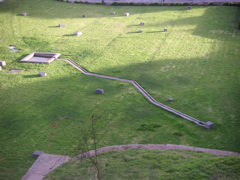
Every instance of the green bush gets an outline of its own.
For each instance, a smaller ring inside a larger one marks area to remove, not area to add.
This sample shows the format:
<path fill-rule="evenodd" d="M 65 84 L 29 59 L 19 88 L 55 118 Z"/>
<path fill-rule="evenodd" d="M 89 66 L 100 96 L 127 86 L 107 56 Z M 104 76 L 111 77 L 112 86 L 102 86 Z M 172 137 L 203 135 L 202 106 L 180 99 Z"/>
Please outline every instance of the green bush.
<path fill-rule="evenodd" d="M 182 6 L 189 6 L 190 4 L 191 3 L 184 2 L 183 4 L 182 2 Z"/>
<path fill-rule="evenodd" d="M 149 6 L 161 6 L 162 4 L 161 3 L 153 2 L 154 3 L 150 3 Z"/>
<path fill-rule="evenodd" d="M 240 3 L 231 2 L 227 2 L 222 4 L 224 5 L 222 6 L 233 6 L 240 7 Z"/>
<path fill-rule="evenodd" d="M 209 5 L 207 6 L 216 6 L 218 4 L 211 2 L 207 4 Z"/>
<path fill-rule="evenodd" d="M 139 6 L 148 6 L 150 4 L 146 3 L 138 3 Z"/>

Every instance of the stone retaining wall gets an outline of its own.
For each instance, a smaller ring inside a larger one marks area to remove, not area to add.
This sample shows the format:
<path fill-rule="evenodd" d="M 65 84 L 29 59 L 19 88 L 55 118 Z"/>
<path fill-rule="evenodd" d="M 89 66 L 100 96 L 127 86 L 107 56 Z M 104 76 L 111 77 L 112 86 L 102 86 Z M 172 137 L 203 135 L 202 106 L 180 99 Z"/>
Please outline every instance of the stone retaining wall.
<path fill-rule="evenodd" d="M 214 2 L 214 3 L 218 3 L 235 2 L 239 2 L 240 4 L 240 1 L 238 0 L 231 0 L 233 1 L 225 0 L 104 0 L 105 3 L 122 2 L 126 2 L 143 3 L 155 3 L 153 2 L 162 3 L 201 3 L 199 4 Z"/>
<path fill-rule="evenodd" d="M 183 150 L 196 151 L 203 152 L 220 155 L 227 156 L 240 156 L 240 154 L 235 152 L 226 151 L 211 149 L 202 148 L 187 146 L 182 145 L 166 144 L 131 144 L 129 145 L 118 145 L 105 147 L 90 151 L 77 156 L 71 159 L 72 160 L 81 160 L 97 155 L 105 152 L 114 151 L 118 151 L 132 149 L 144 149 L 163 150 L 176 150 L 174 149 Z"/>
<path fill-rule="evenodd" d="M 225 3 L 229 2 L 240 3 L 240 0 L 230 0 L 232 1 L 226 0 L 104 0 L 104 3 L 109 4 L 111 4 L 115 2 L 125 2 L 142 3 L 186 3 L 201 4 L 214 3 Z M 83 2 L 96 3 L 100 3 L 103 1 L 101 0 L 67 0 L 67 1 L 72 3 L 77 2 Z"/>

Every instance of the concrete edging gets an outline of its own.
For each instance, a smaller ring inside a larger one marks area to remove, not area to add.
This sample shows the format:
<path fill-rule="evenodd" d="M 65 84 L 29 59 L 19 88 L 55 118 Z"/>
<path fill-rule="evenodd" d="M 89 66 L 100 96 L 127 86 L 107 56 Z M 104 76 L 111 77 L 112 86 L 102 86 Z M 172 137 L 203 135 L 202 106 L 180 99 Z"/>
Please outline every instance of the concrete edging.
<path fill-rule="evenodd" d="M 107 79 L 116 80 L 121 81 L 128 82 L 135 86 L 140 93 L 148 99 L 151 103 L 168 111 L 185 119 L 193 122 L 198 125 L 203 127 L 209 129 L 213 128 L 214 124 L 211 122 L 210 121 L 206 122 L 206 123 L 194 118 L 176 110 L 161 103 L 155 100 L 144 88 L 135 81 L 126 79 L 104 75 L 93 73 L 91 73 L 86 70 L 79 65 L 69 59 L 55 59 L 58 60 L 62 60 L 67 62 L 79 70 L 83 73 L 87 75 L 94 76 Z"/>
<path fill-rule="evenodd" d="M 105 152 L 114 151 L 124 150 L 133 149 L 145 149 L 164 150 L 172 150 L 176 149 L 181 150 L 186 150 L 204 152 L 218 155 L 229 156 L 239 156 L 240 158 L 240 154 L 235 152 L 226 151 L 211 149 L 201 148 L 189 146 L 180 145 L 166 144 L 134 144 L 130 145 L 122 145 L 110 146 L 101 148 L 84 153 L 71 159 L 72 160 L 81 160 L 97 155 Z"/>

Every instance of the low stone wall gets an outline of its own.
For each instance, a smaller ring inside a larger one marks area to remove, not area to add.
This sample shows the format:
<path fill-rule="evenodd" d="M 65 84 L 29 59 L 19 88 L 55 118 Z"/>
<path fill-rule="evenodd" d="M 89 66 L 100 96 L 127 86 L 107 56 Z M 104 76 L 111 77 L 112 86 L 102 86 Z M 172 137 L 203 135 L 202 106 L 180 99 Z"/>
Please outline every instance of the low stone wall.
<path fill-rule="evenodd" d="M 66 1 L 72 3 L 88 2 L 91 3 L 99 3 L 103 2 L 107 4 L 111 4 L 115 2 L 127 3 L 131 2 L 136 3 L 167 3 L 165 4 L 172 3 L 183 3 L 200 4 L 217 3 L 229 3 L 227 2 L 236 3 L 240 3 L 240 0 L 230 0 L 232 1 L 226 0 L 102 0 L 104 1 L 100 0 L 63 0 L 61 1 Z M 58 0 L 60 1 L 62 0 Z"/>
<path fill-rule="evenodd" d="M 104 0 L 105 3 L 122 2 L 126 2 L 143 3 L 156 3 L 154 2 L 161 3 L 199 3 L 201 4 L 213 2 L 214 3 L 218 3 L 235 2 L 239 2 L 240 4 L 240 1 L 238 0 L 231 0 L 233 1 L 225 0 Z"/>
<path fill-rule="evenodd" d="M 97 155 L 105 152 L 114 151 L 119 151 L 131 149 L 144 149 L 163 150 L 176 150 L 174 149 L 183 150 L 196 151 L 203 152 L 220 155 L 227 156 L 240 156 L 240 154 L 235 152 L 226 151 L 211 149 L 202 148 L 187 146 L 182 145 L 166 144 L 131 144 L 129 145 L 118 145 L 105 147 L 90 151 L 79 155 L 71 159 L 72 160 L 81 160 Z"/>

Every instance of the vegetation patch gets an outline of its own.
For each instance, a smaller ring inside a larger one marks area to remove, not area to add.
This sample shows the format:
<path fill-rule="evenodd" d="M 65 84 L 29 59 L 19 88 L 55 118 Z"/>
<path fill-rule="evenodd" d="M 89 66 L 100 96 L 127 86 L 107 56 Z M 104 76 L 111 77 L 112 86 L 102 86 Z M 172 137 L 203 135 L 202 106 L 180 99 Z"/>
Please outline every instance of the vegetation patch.
<path fill-rule="evenodd" d="M 155 129 L 161 127 L 161 125 L 157 124 L 141 124 L 139 128 L 138 127 L 137 131 L 155 131 Z"/>

